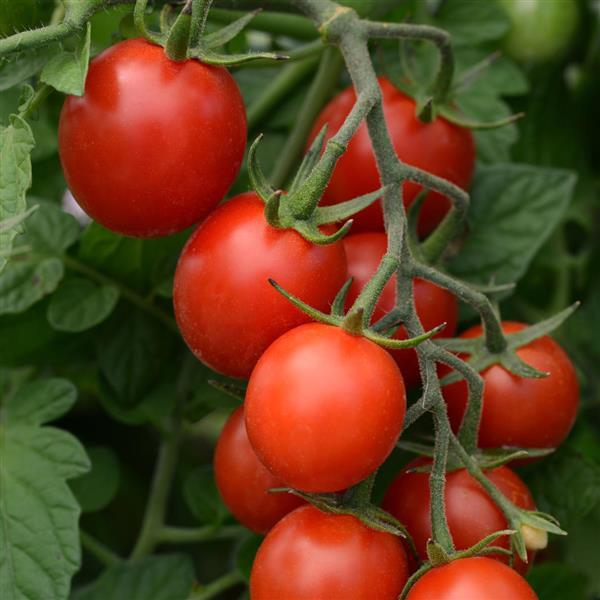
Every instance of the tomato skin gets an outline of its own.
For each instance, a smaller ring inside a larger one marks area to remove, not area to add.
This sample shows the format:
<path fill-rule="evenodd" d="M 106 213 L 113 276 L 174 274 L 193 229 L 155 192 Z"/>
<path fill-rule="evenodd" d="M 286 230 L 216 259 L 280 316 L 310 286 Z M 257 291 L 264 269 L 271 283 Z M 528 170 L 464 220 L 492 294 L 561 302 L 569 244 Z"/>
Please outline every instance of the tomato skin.
<path fill-rule="evenodd" d="M 414 101 L 394 87 L 388 79 L 380 76 L 379 81 L 383 96 L 383 108 L 393 144 L 397 154 L 402 161 L 449 180 L 464 189 L 468 188 L 472 177 L 475 161 L 475 146 L 471 131 L 455 126 L 441 117 L 428 124 L 418 120 Z M 366 124 L 362 123 L 343 156 L 339 160 L 323 198 L 324 204 L 335 204 L 377 190 L 381 185 Z M 332 99 L 318 117 L 310 136 L 309 145 L 324 125 L 328 125 L 326 140 L 333 136 L 339 129 L 356 101 L 355 91 L 351 86 Z M 439 193 L 431 192 L 421 209 L 418 227 L 420 235 L 428 234 L 444 217 L 450 206 L 450 201 Z M 354 216 L 353 232 L 384 231 L 381 203 L 378 201 Z M 403 198 L 406 208 L 410 205 L 421 189 L 417 184 L 406 182 L 403 188 Z"/>
<path fill-rule="evenodd" d="M 113 46 L 91 61 L 83 97 L 68 96 L 62 109 L 59 127 L 59 151 L 67 183 L 77 201 L 90 216 L 109 229 L 129 236 L 146 237 L 166 235 L 186 228 L 204 218 L 222 199 L 237 175 L 246 145 L 246 124 L 245 109 L 237 84 L 226 69 L 202 64 L 194 59 L 176 63 L 167 58 L 162 48 L 141 39 L 130 39 Z"/>
<path fill-rule="evenodd" d="M 301 499 L 291 494 L 281 493 L 269 493 L 269 489 L 283 487 L 282 483 L 273 476 L 259 460 L 248 439 L 244 420 L 243 407 L 239 407 L 229 417 L 220 436 L 215 450 L 214 465 L 216 484 L 225 503 L 234 516 L 245 526 L 257 533 L 265 533 L 287 514 L 304 503 Z"/>
<path fill-rule="evenodd" d="M 503 48 L 509 57 L 521 62 L 543 62 L 559 57 L 565 53 L 573 39 L 579 20 L 579 10 L 577 0 L 562 0 L 558 1 L 538 0 L 497 0 L 511 22 L 511 26 L 503 41 Z"/>
<path fill-rule="evenodd" d="M 343 240 L 348 262 L 348 275 L 354 278 L 347 297 L 347 307 L 348 309 L 376 270 L 386 250 L 387 240 L 385 233 L 371 232 L 346 236 Z M 452 337 L 456 331 L 458 316 L 458 305 L 454 296 L 446 290 L 424 280 L 415 279 L 413 285 L 416 310 L 424 328 L 428 330 L 444 322 L 448 324 L 437 337 Z M 420 382 L 420 374 L 416 350 L 408 349 L 390 351 L 402 373 L 407 388 L 417 386 Z M 380 297 L 373 315 L 373 321 L 378 320 L 394 308 L 396 301 L 396 277 L 394 276 L 386 285 Z M 408 335 L 404 327 L 400 327 L 394 335 L 395 339 L 406 339 Z"/>
<path fill-rule="evenodd" d="M 537 600 L 537 596 L 524 578 L 515 571 L 502 563 L 485 557 L 474 557 L 456 560 L 433 569 L 423 575 L 410 590 L 406 600 Z"/>
<path fill-rule="evenodd" d="M 274 229 L 265 221 L 264 205 L 254 192 L 238 196 L 219 207 L 193 234 L 181 254 L 175 275 L 174 288 L 174 306 L 176 319 L 184 339 L 199 360 L 215 370 L 233 377 L 247 378 L 261 355 L 273 341 L 287 331 L 311 319 L 296 308 L 268 283 L 268 278 L 274 279 L 287 291 L 320 310 L 328 312 L 337 292 L 346 280 L 346 259 L 342 242 L 321 246 L 309 243 L 293 230 Z"/>
<path fill-rule="evenodd" d="M 508 372 L 500 365 L 494 365 L 483 371 L 484 387 L 483 406 L 478 445 L 483 448 L 509 446 L 528 448 L 552 448 L 560 444 L 568 435 L 575 421 L 579 402 L 579 387 L 574 367 L 564 350 L 549 336 L 544 336 L 517 350 L 517 355 L 528 364 L 540 370 L 551 373 L 547 378 L 533 379 L 520 378 Z M 453 430 L 457 432 L 463 417 L 467 399 L 467 382 L 461 381 L 443 388 L 443 394 L 446 401 Z M 521 323 L 506 321 L 501 324 L 505 333 L 514 333 L 527 326 Z M 471 338 L 481 336 L 483 331 L 480 325 L 461 333 L 461 338 Z"/>
<path fill-rule="evenodd" d="M 359 482 L 378 468 L 392 450 L 401 431 L 406 409 L 406 398 L 402 378 L 397 366 L 387 352 L 366 338 L 351 335 L 339 328 L 311 322 L 286 333 L 270 346 L 258 362 L 250 378 L 245 401 L 246 425 L 250 441 L 261 460 L 273 474 L 293 488 L 313 492 L 330 492 L 342 490 Z"/>
<path fill-rule="evenodd" d="M 445 503 L 448 526 L 457 550 L 466 550 L 487 536 L 497 531 L 509 528 L 505 516 L 481 485 L 464 468 L 446 473 Z M 427 560 L 426 545 L 428 540 L 432 537 L 430 507 L 429 473 L 411 472 L 415 467 L 430 463 L 430 460 L 421 458 L 411 462 L 397 475 L 387 490 L 382 505 L 384 509 L 404 524 L 414 541 L 421 560 Z M 516 473 L 507 467 L 503 466 L 495 469 L 486 471 L 486 475 L 500 490 L 506 498 L 519 507 L 530 510 L 535 510 L 535 504 L 528 488 Z M 526 573 L 533 557 L 531 552 L 526 563 L 517 558 L 514 567 L 521 574 Z M 496 540 L 492 545 L 509 549 L 509 538 L 505 536 Z M 505 563 L 509 561 L 508 557 L 499 554 L 490 556 Z"/>
<path fill-rule="evenodd" d="M 270 532 L 259 549 L 251 572 L 250 593 L 252 600 L 371 600 L 396 600 L 408 578 L 408 572 L 405 553 L 399 538 L 390 534 L 370 529 L 353 516 L 327 514 L 311 506 L 306 506 L 298 509 L 285 517 Z"/>

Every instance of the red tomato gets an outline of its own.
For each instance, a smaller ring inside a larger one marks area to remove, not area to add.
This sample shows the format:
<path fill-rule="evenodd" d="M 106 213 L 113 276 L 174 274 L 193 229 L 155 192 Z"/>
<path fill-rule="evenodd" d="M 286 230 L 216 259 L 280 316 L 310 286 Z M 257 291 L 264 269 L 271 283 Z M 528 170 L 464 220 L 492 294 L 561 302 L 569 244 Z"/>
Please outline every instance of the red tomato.
<path fill-rule="evenodd" d="M 429 123 L 423 123 L 417 118 L 415 102 L 392 85 L 388 79 L 381 77 L 379 81 L 383 96 L 383 107 L 387 124 L 396 153 L 402 161 L 449 180 L 464 189 L 468 188 L 472 177 L 475 161 L 475 147 L 473 137 L 469 130 L 454 125 L 440 117 Z M 325 204 L 335 204 L 377 190 L 381 185 L 366 124 L 362 123 L 345 153 L 338 162 L 323 199 Z M 356 101 L 355 91 L 351 86 L 332 99 L 319 116 L 314 126 L 309 141 L 309 145 L 324 125 L 328 124 L 326 140 L 336 134 Z M 432 191 L 422 207 L 419 222 L 419 233 L 424 235 L 436 227 L 450 208 L 450 200 Z M 383 216 L 380 202 L 376 202 L 354 217 L 354 231 L 383 231 Z M 406 208 L 410 205 L 422 188 L 416 184 L 408 181 L 403 188 L 403 198 Z"/>
<path fill-rule="evenodd" d="M 498 561 L 483 557 L 475 557 L 456 560 L 442 566 L 436 567 L 422 576 L 409 591 L 407 600 L 537 600 L 537 596 L 524 578 L 516 572 Z"/>
<path fill-rule="evenodd" d="M 244 419 L 243 408 L 239 407 L 231 414 L 220 436 L 215 450 L 214 465 L 216 483 L 224 502 L 236 518 L 244 525 L 257 533 L 265 533 L 286 514 L 304 503 L 301 499 L 291 494 L 281 493 L 268 493 L 271 488 L 283 487 L 282 483 L 273 476 L 259 460 L 248 439 Z"/>
<path fill-rule="evenodd" d="M 195 60 L 175 62 L 167 58 L 162 47 L 153 45 L 142 39 L 130 39 L 110 48 L 91 61 L 83 97 L 68 96 L 62 111 L 59 129 L 59 151 L 67 183 L 76 199 L 88 214 L 109 229 L 128 235 L 143 237 L 166 235 L 183 229 L 203 219 L 224 196 L 238 173 L 246 146 L 246 121 L 244 105 L 237 85 L 226 69 L 203 64 Z"/>
<path fill-rule="evenodd" d="M 343 240 L 348 262 L 348 275 L 354 278 L 348 295 L 347 308 L 349 308 L 367 282 L 375 272 L 386 250 L 387 239 L 384 233 L 373 232 L 346 236 Z M 415 279 L 413 284 L 416 309 L 424 328 L 428 330 L 444 322 L 448 323 L 441 333 L 442 337 L 452 337 L 456 331 L 458 312 L 458 306 L 455 297 L 448 291 L 424 280 Z M 415 350 L 396 350 L 391 352 L 401 371 L 407 388 L 420 384 L 420 375 L 417 355 Z M 396 303 L 396 277 L 394 276 L 385 287 L 380 297 L 373 316 L 374 322 L 393 309 Z M 407 333 L 404 327 L 400 327 L 394 336 L 397 339 L 407 339 Z"/>
<path fill-rule="evenodd" d="M 272 228 L 265 220 L 263 203 L 254 192 L 235 197 L 218 208 L 192 235 L 180 257 L 175 276 L 174 289 L 175 316 L 185 341 L 200 360 L 215 370 L 233 377 L 248 377 L 260 356 L 273 341 L 290 329 L 311 320 L 268 284 L 271 277 L 288 291 L 318 309 L 328 312 L 337 292 L 346 279 L 346 259 L 342 242 L 321 246 L 307 242 L 296 231 Z"/>
<path fill-rule="evenodd" d="M 399 538 L 390 534 L 370 529 L 353 516 L 323 513 L 310 505 L 298 509 L 281 520 L 267 536 L 259 549 L 251 572 L 250 593 L 252 600 L 396 600 L 407 580 L 408 572 L 405 553 Z"/>
<path fill-rule="evenodd" d="M 546 448 L 555 447 L 563 441 L 571 430 L 576 417 L 579 400 L 579 388 L 574 368 L 569 358 L 559 345 L 548 336 L 544 336 L 517 350 L 517 354 L 523 361 L 540 370 L 551 373 L 548 377 L 539 379 L 523 378 L 511 374 L 500 365 L 494 365 L 481 372 L 485 382 L 482 417 L 479 432 L 479 447 L 516 446 L 526 448 Z M 454 430 L 458 430 L 463 417 L 467 399 L 467 385 L 462 381 L 443 388 L 443 393 L 448 405 L 449 416 Z M 523 329 L 525 325 L 514 322 L 502 322 L 505 333 L 512 333 Z M 460 337 L 471 338 L 483 335 L 481 326 L 476 326 L 464 332 Z"/>
<path fill-rule="evenodd" d="M 466 550 L 487 536 L 497 531 L 509 528 L 504 515 L 481 485 L 464 468 L 447 473 L 445 493 L 446 514 L 451 535 L 457 550 Z M 414 467 L 429 463 L 429 459 L 417 459 L 409 464 L 394 480 L 388 489 L 383 501 L 383 508 L 404 524 L 414 540 L 421 560 L 427 560 L 426 543 L 432 537 L 430 507 L 429 473 L 410 472 Z M 525 509 L 534 510 L 535 505 L 529 490 L 523 481 L 512 470 L 503 466 L 486 472 L 487 476 L 513 504 Z M 528 564 L 518 559 L 514 565 L 518 572 L 525 573 L 534 555 L 530 555 Z M 495 541 L 492 545 L 506 548 L 510 547 L 509 538 L 506 536 Z M 499 554 L 492 556 L 508 564 L 508 557 Z"/>
<path fill-rule="evenodd" d="M 312 322 L 289 331 L 270 346 L 260 359 L 250 378 L 245 403 L 246 424 L 250 441 L 262 462 L 279 478 L 295 489 L 313 492 L 330 492 L 342 490 L 359 482 L 379 467 L 392 450 L 400 434 L 405 414 L 406 400 L 402 377 L 396 365 L 387 352 L 366 338 L 351 335 L 339 328 Z"/>

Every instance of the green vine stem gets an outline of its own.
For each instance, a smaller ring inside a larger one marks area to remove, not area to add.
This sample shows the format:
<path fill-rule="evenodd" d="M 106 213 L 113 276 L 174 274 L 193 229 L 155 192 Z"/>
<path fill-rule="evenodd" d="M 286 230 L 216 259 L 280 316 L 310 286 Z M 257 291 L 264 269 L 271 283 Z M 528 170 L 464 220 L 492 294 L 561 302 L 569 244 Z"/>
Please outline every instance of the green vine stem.
<path fill-rule="evenodd" d="M 247 115 L 248 129 L 251 130 L 256 128 L 260 123 L 270 112 L 275 107 L 281 103 L 289 94 L 294 89 L 314 70 L 318 62 L 318 57 L 312 57 L 284 66 L 248 108 Z"/>
<path fill-rule="evenodd" d="M 167 506 L 168 498 L 177 464 L 180 440 L 180 424 L 178 419 L 174 419 L 166 438 L 161 444 L 151 487 L 150 494 L 143 519 L 141 530 L 131 555 L 132 560 L 138 559 L 152 552 L 159 541 L 159 533 L 162 529 Z"/>
<path fill-rule="evenodd" d="M 236 585 L 243 583 L 243 576 L 236 570 L 235 570 L 228 573 L 208 584 L 193 591 L 190 597 L 190 600 L 208 600 L 215 597 Z"/>
<path fill-rule="evenodd" d="M 243 526 L 231 525 L 221 527 L 207 526 L 196 528 L 165 526 L 158 530 L 156 537 L 157 541 L 163 543 L 184 544 L 188 543 L 193 544 L 207 541 L 227 539 L 237 539 L 248 533 Z"/>
<path fill-rule="evenodd" d="M 334 89 L 343 65 L 342 59 L 338 51 L 334 48 L 327 48 L 323 53 L 317 72 L 304 101 L 303 106 L 298 115 L 270 179 L 275 188 L 282 187 L 290 175 L 298 158 L 301 154 L 313 122 L 322 106 Z"/>
<path fill-rule="evenodd" d="M 120 557 L 90 534 L 81 530 L 80 535 L 81 544 L 84 549 L 91 554 L 100 562 L 105 566 L 108 567 L 118 563 L 122 560 Z"/>
<path fill-rule="evenodd" d="M 282 35 L 306 41 L 315 40 L 318 36 L 313 24 L 310 20 L 304 17 L 292 14 L 263 11 L 253 19 L 252 28 L 261 31 L 278 35 Z M 224 24 L 230 23 L 244 16 L 246 12 L 242 11 L 213 8 L 210 13 L 210 20 Z"/>

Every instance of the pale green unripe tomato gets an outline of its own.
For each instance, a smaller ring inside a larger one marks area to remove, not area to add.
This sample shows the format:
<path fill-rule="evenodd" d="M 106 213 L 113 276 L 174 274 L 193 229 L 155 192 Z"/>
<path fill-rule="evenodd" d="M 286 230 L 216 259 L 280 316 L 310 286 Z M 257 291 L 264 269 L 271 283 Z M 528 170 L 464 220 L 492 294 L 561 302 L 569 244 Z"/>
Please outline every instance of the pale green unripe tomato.
<path fill-rule="evenodd" d="M 542 62 L 560 57 L 568 48 L 576 31 L 579 20 L 579 9 L 577 0 L 496 0 L 504 9 L 511 22 L 511 26 L 503 41 L 503 47 L 507 55 L 520 62 Z"/>

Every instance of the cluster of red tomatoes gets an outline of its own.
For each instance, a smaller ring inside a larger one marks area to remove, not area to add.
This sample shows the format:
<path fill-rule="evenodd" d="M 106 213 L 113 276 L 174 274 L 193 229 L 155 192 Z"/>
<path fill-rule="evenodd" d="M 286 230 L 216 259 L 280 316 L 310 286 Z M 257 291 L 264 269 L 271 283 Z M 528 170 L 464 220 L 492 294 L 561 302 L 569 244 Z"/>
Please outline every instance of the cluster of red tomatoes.
<path fill-rule="evenodd" d="M 354 277 L 347 301 L 351 303 L 375 271 L 387 245 L 378 204 L 357 215 L 358 232 L 327 246 L 315 246 L 290 229 L 277 229 L 266 223 L 263 202 L 252 192 L 240 195 L 217 207 L 237 175 L 246 145 L 245 109 L 238 88 L 227 70 L 191 61 L 172 63 L 160 48 L 141 40 L 129 40 L 113 47 L 92 61 L 83 98 L 67 98 L 60 122 L 60 153 L 68 185 L 83 208 L 100 223 L 117 232 L 143 237 L 165 235 L 201 222 L 182 252 L 174 279 L 174 313 L 185 341 L 200 360 L 222 374 L 249 380 L 245 404 L 231 415 L 218 442 L 215 457 L 216 481 L 226 504 L 242 524 L 259 533 L 269 532 L 257 555 L 251 579 L 252 598 L 397 598 L 414 566 L 398 537 L 371 529 L 353 516 L 326 514 L 288 494 L 269 494 L 270 488 L 286 486 L 307 492 L 342 492 L 370 475 L 388 458 L 402 430 L 406 407 L 406 388 L 421 383 L 415 350 L 387 351 L 367 339 L 332 326 L 312 322 L 267 283 L 272 278 L 293 295 L 325 312 L 348 277 Z M 555 342 L 544 336 L 517 351 L 521 359 L 551 375 L 544 379 L 519 379 L 498 365 L 486 369 L 483 416 L 479 436 L 480 446 L 554 447 L 563 440 L 572 426 L 577 406 L 577 381 L 569 359 Z M 472 134 L 441 119 L 425 125 L 415 117 L 415 103 L 382 78 L 384 110 L 397 153 L 403 159 L 467 188 L 475 164 Z M 467 558 L 430 571 L 413 586 L 409 598 L 532 598 L 536 597 L 519 574 L 527 566 L 517 561 L 513 571 L 500 559 Z M 506 528 L 506 519 L 481 486 L 462 469 L 446 476 L 447 521 L 457 549 L 465 549 L 492 532 Z M 382 505 L 406 526 L 422 560 L 431 531 L 428 474 L 411 470 L 412 463 L 395 478 Z M 378 189 L 379 182 L 366 127 L 362 125 L 336 168 L 323 200 L 338 202 Z M 457 301 L 449 292 L 423 280 L 414 280 L 415 307 L 426 329 L 446 321 L 445 335 L 456 334 Z M 512 502 L 524 508 L 534 508 L 530 493 L 518 476 L 506 466 L 490 471 L 487 475 Z M 341 93 L 322 111 L 314 131 L 327 122 L 332 136 L 356 101 L 352 88 Z M 431 193 L 424 204 L 418 229 L 425 235 L 444 217 L 448 200 Z M 468 396 L 464 381 L 444 389 L 453 426 L 459 426 Z M 396 305 L 393 279 L 382 292 L 373 318 L 378 319 Z M 404 197 L 408 205 L 419 188 L 407 183 Z M 464 332 L 464 338 L 481 335 L 480 327 Z M 523 326 L 505 323 L 507 333 Z M 402 326 L 394 336 L 407 337 Z M 506 537 L 497 543 L 508 548 Z"/>

